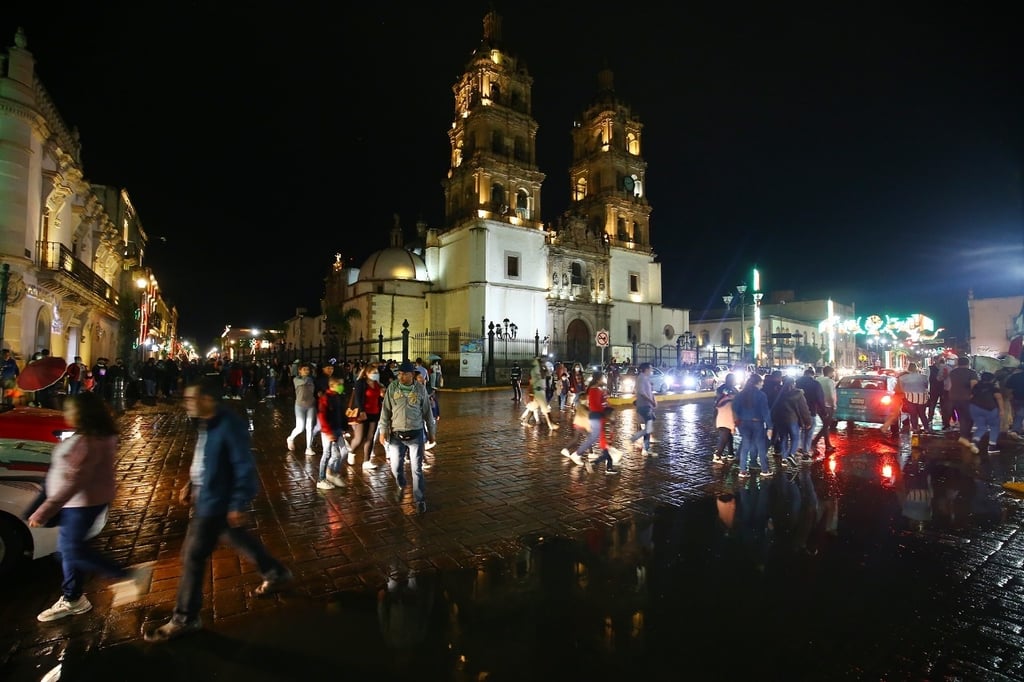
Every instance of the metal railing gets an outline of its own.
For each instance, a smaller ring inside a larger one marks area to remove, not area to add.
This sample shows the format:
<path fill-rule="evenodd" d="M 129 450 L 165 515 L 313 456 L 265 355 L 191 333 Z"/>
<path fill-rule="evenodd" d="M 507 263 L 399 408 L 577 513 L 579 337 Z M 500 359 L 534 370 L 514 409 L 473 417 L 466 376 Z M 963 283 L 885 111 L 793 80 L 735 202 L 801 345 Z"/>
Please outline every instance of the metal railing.
<path fill-rule="evenodd" d="M 38 260 L 37 265 L 40 270 L 64 273 L 88 290 L 104 300 L 114 305 L 118 305 L 118 294 L 112 285 L 107 282 L 83 262 L 77 259 L 67 247 L 59 242 L 36 242 Z"/>

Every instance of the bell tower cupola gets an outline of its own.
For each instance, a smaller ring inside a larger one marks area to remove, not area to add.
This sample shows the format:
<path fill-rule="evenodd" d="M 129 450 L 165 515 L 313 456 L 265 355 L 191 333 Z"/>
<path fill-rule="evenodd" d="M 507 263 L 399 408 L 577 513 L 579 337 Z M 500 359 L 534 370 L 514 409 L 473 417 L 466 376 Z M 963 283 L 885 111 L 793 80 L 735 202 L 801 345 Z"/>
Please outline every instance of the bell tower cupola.
<path fill-rule="evenodd" d="M 545 176 L 536 166 L 536 138 L 538 126 L 532 115 L 532 78 L 523 64 L 505 49 L 502 34 L 501 18 L 493 9 L 484 17 L 482 42 L 472 54 L 461 77 L 453 86 L 454 117 L 448 134 L 451 148 L 449 172 L 444 182 L 446 227 L 451 228 L 476 219 L 497 220 L 525 227 L 541 229 L 541 186 Z"/>
<path fill-rule="evenodd" d="M 620 101 L 615 92 L 613 72 L 607 66 L 598 73 L 598 91 L 572 130 L 573 156 L 570 172 L 570 212 L 583 218 L 591 232 L 601 235 L 612 246 L 650 252 L 650 220 L 651 208 L 646 197 L 646 163 L 642 156 L 642 124 L 629 107 Z"/>

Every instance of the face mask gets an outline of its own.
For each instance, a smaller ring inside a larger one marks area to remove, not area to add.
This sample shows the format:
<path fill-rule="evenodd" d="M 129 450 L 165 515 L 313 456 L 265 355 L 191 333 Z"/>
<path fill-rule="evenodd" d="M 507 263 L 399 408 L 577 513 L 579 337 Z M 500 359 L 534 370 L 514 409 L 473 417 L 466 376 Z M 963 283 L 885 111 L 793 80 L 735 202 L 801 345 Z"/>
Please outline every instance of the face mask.
<path fill-rule="evenodd" d="M 372 373 L 368 375 L 368 378 L 373 381 L 378 381 L 379 379 L 379 373 Z"/>

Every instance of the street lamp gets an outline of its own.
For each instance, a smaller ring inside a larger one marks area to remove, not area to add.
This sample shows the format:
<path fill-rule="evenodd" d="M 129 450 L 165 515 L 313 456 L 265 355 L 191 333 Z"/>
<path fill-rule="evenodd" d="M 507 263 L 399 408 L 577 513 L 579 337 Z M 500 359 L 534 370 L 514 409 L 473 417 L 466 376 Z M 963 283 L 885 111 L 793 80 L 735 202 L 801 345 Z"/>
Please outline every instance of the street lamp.
<path fill-rule="evenodd" d="M 504 352 L 506 364 L 507 364 L 507 345 L 509 340 L 514 340 L 517 336 L 518 327 L 515 323 L 511 322 L 508 318 L 504 318 L 501 323 L 493 322 L 494 335 L 498 338 L 504 341 Z"/>
<path fill-rule="evenodd" d="M 148 322 L 147 318 L 146 303 L 146 291 L 150 283 L 149 278 L 140 274 L 135 281 L 136 286 L 139 291 L 139 329 L 137 343 L 139 350 L 139 362 L 142 363 L 145 358 L 145 342 Z"/>
<path fill-rule="evenodd" d="M 747 286 L 742 284 L 735 287 L 739 296 L 734 296 L 730 293 L 722 297 L 727 307 L 732 306 L 733 301 L 737 299 L 737 305 L 740 309 L 741 323 L 740 346 L 740 360 L 745 363 L 745 306 L 747 303 Z M 752 299 L 755 304 L 760 302 L 763 296 L 762 292 L 756 291 L 752 293 Z"/>

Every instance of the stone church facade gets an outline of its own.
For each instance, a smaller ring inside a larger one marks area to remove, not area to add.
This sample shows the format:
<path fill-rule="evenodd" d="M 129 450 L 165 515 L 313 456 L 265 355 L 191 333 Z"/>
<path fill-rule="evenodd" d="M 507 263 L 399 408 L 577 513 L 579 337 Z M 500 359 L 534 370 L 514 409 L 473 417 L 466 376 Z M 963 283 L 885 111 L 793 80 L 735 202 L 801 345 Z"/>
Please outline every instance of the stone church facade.
<path fill-rule="evenodd" d="M 541 220 L 543 173 L 536 165 L 537 122 L 532 116 L 532 77 L 502 43 L 500 17 L 492 10 L 484 19 L 483 38 L 454 87 L 455 113 L 449 132 L 450 168 L 443 183 L 445 214 L 444 226 L 416 225 L 416 235 L 408 240 L 397 216 L 388 247 L 371 255 L 360 268 L 346 268 L 339 261 L 327 278 L 325 310 L 358 309 L 350 339 L 398 336 L 406 320 L 411 330 L 443 330 L 454 335 L 481 334 L 489 322 L 510 319 L 524 335 L 549 338 L 570 360 L 595 361 L 601 356 L 594 343 L 597 330 L 608 330 L 611 345 L 647 344 L 658 348 L 672 343 L 689 328 L 689 311 L 662 306 L 662 268 L 653 249 L 641 123 L 615 93 L 612 71 L 600 71 L 597 92 L 572 131 L 571 200 L 567 212 L 549 226 Z"/>

